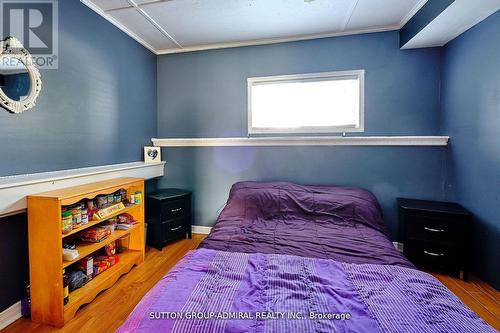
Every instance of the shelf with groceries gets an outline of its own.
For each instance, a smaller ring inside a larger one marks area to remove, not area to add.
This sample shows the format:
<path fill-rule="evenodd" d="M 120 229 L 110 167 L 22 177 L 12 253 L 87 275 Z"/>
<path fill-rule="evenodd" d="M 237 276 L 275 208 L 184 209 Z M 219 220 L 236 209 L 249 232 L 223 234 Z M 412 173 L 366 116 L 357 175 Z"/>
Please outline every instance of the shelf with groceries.
<path fill-rule="evenodd" d="M 142 204 L 142 192 L 138 191 L 128 196 L 124 189 L 120 189 L 115 193 L 107 195 L 99 195 L 93 199 L 86 199 L 82 200 L 76 204 L 62 207 L 61 230 L 64 238 L 79 232 L 82 230 L 103 222 L 109 219 L 130 211 Z"/>
<path fill-rule="evenodd" d="M 143 262 L 145 251 L 144 224 L 144 206 L 142 198 L 144 191 L 144 180 L 135 178 L 119 178 L 110 180 L 32 195 L 28 197 L 28 205 L 30 265 L 30 289 L 31 318 L 35 322 L 61 327 L 71 318 L 82 305 L 89 303 L 102 291 L 113 286 L 120 276 L 126 273 L 134 266 Z"/>
<path fill-rule="evenodd" d="M 94 242 L 84 241 L 77 237 L 72 243 L 63 242 L 63 268 L 67 267 L 98 250 L 110 244 L 115 241 L 125 237 L 133 231 L 137 226 L 137 224 L 131 224 L 129 228 L 124 230 L 118 230 L 110 231 L 107 226 L 91 228 L 87 229 L 88 233 L 85 233 L 85 236 L 91 233 L 96 235 L 101 238 Z M 71 255 L 65 253 L 71 253 Z"/>

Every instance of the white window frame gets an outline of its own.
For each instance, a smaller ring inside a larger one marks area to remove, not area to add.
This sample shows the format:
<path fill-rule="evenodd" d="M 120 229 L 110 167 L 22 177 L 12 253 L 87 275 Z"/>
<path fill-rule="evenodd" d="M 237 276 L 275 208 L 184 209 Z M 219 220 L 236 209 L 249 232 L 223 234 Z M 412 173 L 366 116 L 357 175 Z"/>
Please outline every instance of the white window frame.
<path fill-rule="evenodd" d="M 284 75 L 277 76 L 255 77 L 247 78 L 248 108 L 248 132 L 249 136 L 256 135 L 295 134 L 329 134 L 349 132 L 364 132 L 364 92 L 365 70 L 352 70 L 350 71 L 340 71 L 302 74 Z M 326 79 L 352 79 L 354 78 L 359 80 L 359 127 L 347 126 L 337 126 L 289 128 L 252 128 L 252 86 L 256 83 L 265 83 L 281 81 L 299 82 L 302 81 L 320 81 Z"/>

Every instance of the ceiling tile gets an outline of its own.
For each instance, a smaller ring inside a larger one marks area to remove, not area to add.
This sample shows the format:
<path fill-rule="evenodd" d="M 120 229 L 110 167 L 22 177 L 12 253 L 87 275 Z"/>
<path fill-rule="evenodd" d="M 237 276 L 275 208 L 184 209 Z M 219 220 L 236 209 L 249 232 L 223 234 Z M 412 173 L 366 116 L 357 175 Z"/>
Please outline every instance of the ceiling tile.
<path fill-rule="evenodd" d="M 134 7 L 129 9 L 115 10 L 107 13 L 107 14 L 121 24 L 155 49 L 174 49 L 178 47 L 169 39 L 164 35 L 141 14 Z"/>
<path fill-rule="evenodd" d="M 161 30 L 172 37 L 187 50 L 207 48 L 214 48 L 237 44 L 242 45 L 254 44 L 271 40 L 292 40 L 338 34 L 347 34 L 361 31 L 377 31 L 396 28 L 409 13 L 427 0 L 132 0 L 141 9 L 162 28 L 157 28 L 129 4 L 129 0 L 81 0 L 105 11 L 102 15 L 116 20 L 130 32 L 138 36 L 139 41 L 145 41 L 158 52 L 176 51 L 180 49 Z"/>
<path fill-rule="evenodd" d="M 303 0 L 299 1 L 279 0 L 228 0 L 182 0 L 184 1 L 175 0 L 152 3 L 140 7 L 148 14 L 183 46 L 189 46 L 279 38 L 283 38 L 336 32 L 341 30 L 347 14 L 354 0 Z"/>

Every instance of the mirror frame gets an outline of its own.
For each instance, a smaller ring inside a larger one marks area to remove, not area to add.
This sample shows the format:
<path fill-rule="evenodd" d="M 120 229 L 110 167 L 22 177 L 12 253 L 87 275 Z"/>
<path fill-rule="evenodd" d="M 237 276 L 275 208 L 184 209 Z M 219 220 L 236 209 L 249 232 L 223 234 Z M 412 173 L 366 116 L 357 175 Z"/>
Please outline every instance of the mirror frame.
<path fill-rule="evenodd" d="M 34 107 L 42 87 L 41 77 L 39 71 L 33 63 L 32 55 L 26 50 L 18 39 L 13 37 L 7 37 L 4 41 L 0 41 L 0 62 L 5 57 L 13 57 L 18 59 L 25 65 L 29 75 L 30 83 L 30 88 L 29 93 L 26 98 L 20 101 L 16 101 L 8 97 L 0 87 L 0 106 L 10 112 L 18 114 L 30 109 Z"/>

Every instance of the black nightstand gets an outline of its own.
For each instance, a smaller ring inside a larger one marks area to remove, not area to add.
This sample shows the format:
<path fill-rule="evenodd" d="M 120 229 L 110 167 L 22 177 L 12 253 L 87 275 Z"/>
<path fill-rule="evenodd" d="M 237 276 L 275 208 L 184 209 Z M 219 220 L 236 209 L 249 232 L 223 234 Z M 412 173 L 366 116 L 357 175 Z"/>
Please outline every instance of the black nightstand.
<path fill-rule="evenodd" d="M 439 270 L 458 275 L 462 279 L 467 280 L 467 275 L 469 259 L 469 241 L 468 237 L 470 229 L 471 215 L 467 210 L 458 204 L 453 203 L 429 201 L 398 198 L 399 217 L 402 240 L 404 244 L 404 255 L 418 267 L 434 270 Z"/>
<path fill-rule="evenodd" d="M 146 221 L 148 225 L 147 232 L 147 243 L 159 250 L 166 244 L 172 241 L 187 237 L 191 238 L 192 211 L 191 206 L 191 192 L 183 190 L 170 188 L 170 189 L 159 190 L 155 193 L 146 196 Z"/>

